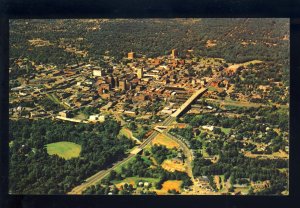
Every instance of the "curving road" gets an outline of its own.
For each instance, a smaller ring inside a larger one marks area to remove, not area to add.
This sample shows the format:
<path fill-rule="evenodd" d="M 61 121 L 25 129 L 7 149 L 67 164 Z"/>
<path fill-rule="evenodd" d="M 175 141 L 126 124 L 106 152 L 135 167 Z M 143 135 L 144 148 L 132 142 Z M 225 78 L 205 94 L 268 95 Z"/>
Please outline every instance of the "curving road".
<path fill-rule="evenodd" d="M 111 170 L 113 170 L 128 161 L 137 154 L 156 137 L 159 133 L 160 132 L 155 131 L 140 145 L 136 147 L 140 149 L 139 151 L 135 151 L 135 154 L 131 154 L 121 161 L 117 162 L 114 166 L 108 169 L 104 170 L 102 170 L 98 172 L 92 176 L 85 180 L 85 182 L 78 186 L 72 189 L 73 190 L 67 193 L 68 194 L 82 194 L 82 192 L 90 186 L 97 184 L 100 181 L 106 176 L 110 173 Z M 166 126 L 171 124 L 177 118 L 173 117 L 169 117 L 163 121 L 162 125 Z"/>
<path fill-rule="evenodd" d="M 104 170 L 102 170 L 85 180 L 85 182 L 80 185 L 76 187 L 70 192 L 66 193 L 69 194 L 82 194 L 83 191 L 88 187 L 96 184 L 101 180 L 107 175 L 108 175 L 110 171 L 125 163 L 137 154 L 159 134 L 159 132 L 155 131 L 145 140 L 145 141 L 136 148 L 140 148 L 133 152 L 135 153 L 129 155 L 124 159 L 123 160 L 118 162 L 112 167 L 108 169 Z M 201 88 L 201 89 L 196 91 L 177 111 L 170 116 L 165 119 L 160 125 L 161 126 L 169 126 L 184 110 L 186 108 L 196 99 L 201 95 L 206 92 L 207 88 L 212 81 L 206 85 L 205 88 Z M 187 158 L 189 161 L 189 165 L 190 165 L 188 173 L 191 177 L 193 182 L 194 182 L 194 178 L 193 176 L 191 167 L 192 155 L 190 157 L 189 152 L 191 151 L 187 151 L 188 148 L 180 141 L 182 144 L 187 153 Z M 217 77 L 215 80 L 218 79 Z"/>
<path fill-rule="evenodd" d="M 163 132 L 164 135 L 178 143 L 183 150 L 183 151 L 186 156 L 187 172 L 187 173 L 191 178 L 193 183 L 195 183 L 194 175 L 193 174 L 192 169 L 193 153 L 191 151 L 184 142 L 172 135 L 167 132 Z"/>

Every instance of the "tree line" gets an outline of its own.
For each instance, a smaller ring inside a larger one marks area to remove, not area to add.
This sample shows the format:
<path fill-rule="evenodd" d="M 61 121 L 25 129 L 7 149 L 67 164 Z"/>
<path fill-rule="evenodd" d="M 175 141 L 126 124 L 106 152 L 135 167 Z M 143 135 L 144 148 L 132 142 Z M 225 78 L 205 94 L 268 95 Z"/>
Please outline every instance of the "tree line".
<path fill-rule="evenodd" d="M 120 129 L 120 125 L 116 121 L 108 120 L 101 124 L 94 125 L 88 124 L 78 124 L 67 122 L 49 120 L 48 119 L 35 121 L 27 120 L 10 121 L 9 126 L 9 141 L 13 143 L 10 148 L 9 161 L 9 188 L 10 192 L 18 194 L 63 194 L 69 191 L 77 185 L 81 184 L 83 180 L 99 171 L 108 167 L 114 162 L 124 157 L 126 151 L 134 146 L 133 142 L 123 137 L 117 138 Z M 62 159 L 56 155 L 48 155 L 45 145 L 60 141 L 68 141 L 81 145 L 81 152 L 79 157 L 67 160 Z"/>

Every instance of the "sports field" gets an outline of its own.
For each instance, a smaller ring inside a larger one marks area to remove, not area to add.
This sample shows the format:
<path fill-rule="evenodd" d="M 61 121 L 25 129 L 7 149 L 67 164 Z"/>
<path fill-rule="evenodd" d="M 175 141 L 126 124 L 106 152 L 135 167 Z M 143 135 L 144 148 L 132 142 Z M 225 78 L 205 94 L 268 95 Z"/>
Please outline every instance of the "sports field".
<path fill-rule="evenodd" d="M 73 158 L 79 157 L 81 150 L 81 146 L 75 143 L 71 142 L 62 141 L 62 142 L 51 143 L 46 145 L 48 155 L 57 155 L 67 160 Z"/>
<path fill-rule="evenodd" d="M 221 127 L 221 131 L 225 133 L 225 134 L 229 134 L 229 133 L 231 129 L 232 128 L 225 128 Z"/>

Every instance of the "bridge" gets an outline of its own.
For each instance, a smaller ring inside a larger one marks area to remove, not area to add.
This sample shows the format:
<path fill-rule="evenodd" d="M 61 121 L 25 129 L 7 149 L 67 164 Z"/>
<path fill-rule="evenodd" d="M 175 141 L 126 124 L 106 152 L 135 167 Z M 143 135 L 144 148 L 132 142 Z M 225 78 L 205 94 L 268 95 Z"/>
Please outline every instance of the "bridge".
<path fill-rule="evenodd" d="M 185 110 L 189 108 L 192 103 L 205 93 L 208 89 L 209 88 L 201 88 L 201 89 L 196 91 L 190 98 L 175 111 L 175 112 L 170 116 L 175 118 L 181 115 Z"/>
<path fill-rule="evenodd" d="M 156 126 L 155 128 L 154 126 L 154 130 L 159 131 L 157 132 L 163 133 L 164 129 L 167 129 L 167 126 Z"/>
<path fill-rule="evenodd" d="M 105 170 L 102 170 L 98 172 L 84 181 L 82 184 L 74 188 L 69 192 L 66 194 L 72 194 L 70 195 L 77 194 L 82 194 L 83 191 L 88 187 L 96 184 L 109 174 L 111 170 L 114 170 L 115 168 L 124 164 L 137 154 L 139 154 L 144 148 L 146 146 L 161 132 L 155 131 L 153 131 L 148 137 L 147 139 L 143 141 L 140 145 L 133 149 L 127 157 L 120 161 L 116 163 L 111 167 Z M 169 116 L 163 121 L 159 127 L 164 128 L 166 127 L 176 120 L 176 118 L 171 116 Z"/>
<path fill-rule="evenodd" d="M 219 82 L 223 80 L 225 78 L 218 76 L 214 76 L 212 80 L 205 85 L 205 87 L 203 87 L 195 92 L 190 98 L 175 111 L 170 117 L 178 118 L 176 117 L 178 117 L 190 107 L 192 103 L 205 93 L 208 89 L 208 88 L 212 82 Z"/>
<path fill-rule="evenodd" d="M 127 157 L 122 160 L 117 162 L 118 163 L 113 164 L 113 166 L 105 170 L 102 170 L 87 179 L 80 185 L 74 188 L 67 194 L 80 194 L 88 187 L 96 184 L 102 179 L 109 174 L 111 170 L 113 170 L 119 166 L 123 165 L 137 154 L 139 154 L 144 148 L 146 146 L 158 135 L 161 133 L 168 133 L 162 130 L 166 128 L 175 121 L 177 117 L 178 117 L 185 111 L 189 108 L 191 104 L 206 92 L 211 82 L 204 86 L 206 87 L 199 90 L 198 90 L 183 104 L 172 114 L 168 117 L 159 125 L 155 127 L 153 132 L 149 135 L 147 139 L 143 141 L 140 145 L 133 149 Z M 181 146 L 185 148 L 183 149 L 188 149 L 184 143 L 180 142 Z M 191 154 L 188 158 L 191 162 L 193 155 Z M 192 172 L 189 171 L 189 175 L 192 175 Z M 169 134 L 166 134 L 171 137 L 173 137 Z"/>

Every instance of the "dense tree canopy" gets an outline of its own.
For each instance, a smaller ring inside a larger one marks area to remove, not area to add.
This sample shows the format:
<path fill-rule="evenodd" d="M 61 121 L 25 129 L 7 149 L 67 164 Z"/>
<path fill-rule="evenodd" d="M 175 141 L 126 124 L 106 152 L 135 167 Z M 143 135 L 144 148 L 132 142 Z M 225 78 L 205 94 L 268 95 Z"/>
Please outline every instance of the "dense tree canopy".
<path fill-rule="evenodd" d="M 265 60 L 282 60 L 287 63 L 289 55 L 289 41 L 282 39 L 287 33 L 289 25 L 284 19 L 224 19 L 219 19 L 144 19 L 140 20 L 134 19 L 104 20 L 95 21 L 75 20 L 14 20 L 10 21 L 10 48 L 10 57 L 14 58 L 27 57 L 35 61 L 45 63 L 53 63 L 60 66 L 90 59 L 97 60 L 107 52 L 118 60 L 126 55 L 128 51 L 132 50 L 138 53 L 153 57 L 170 54 L 171 49 L 176 48 L 180 51 L 180 56 L 185 56 L 186 49 L 194 49 L 194 56 L 203 56 L 224 58 L 229 62 L 243 62 L 256 59 Z M 63 43 L 76 48 L 79 50 L 88 50 L 88 56 L 82 57 L 66 51 L 58 45 Z M 52 45 L 45 47 L 38 47 L 30 46 L 28 40 L 39 38 L 50 41 Z M 217 44 L 213 47 L 205 48 L 208 40 L 215 40 Z M 248 45 L 241 45 L 245 41 Z"/>
<path fill-rule="evenodd" d="M 10 150 L 9 177 L 10 185 L 10 192 L 15 193 L 38 194 L 57 194 L 69 192 L 75 186 L 83 182 L 83 180 L 100 170 L 110 165 L 119 159 L 124 157 L 125 151 L 133 146 L 132 141 L 125 138 L 117 138 L 120 128 L 119 124 L 112 120 L 108 120 L 104 123 L 95 125 L 87 124 L 76 124 L 72 123 L 47 120 L 40 120 L 36 121 L 24 120 L 15 121 L 11 120 L 9 127 L 9 137 L 12 144 Z M 49 156 L 44 145 L 59 141 L 70 141 L 81 145 L 82 149 L 79 157 L 68 160 L 65 160 L 55 155 Z"/>

